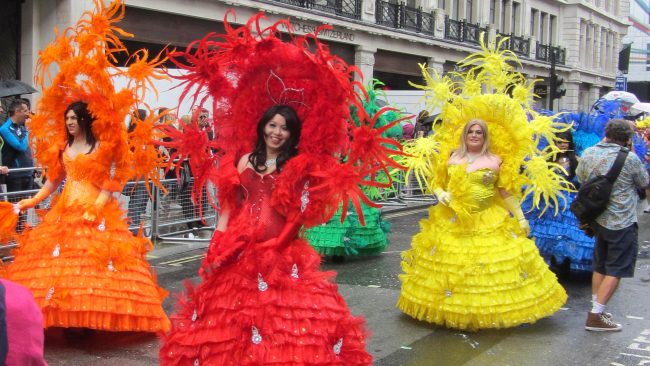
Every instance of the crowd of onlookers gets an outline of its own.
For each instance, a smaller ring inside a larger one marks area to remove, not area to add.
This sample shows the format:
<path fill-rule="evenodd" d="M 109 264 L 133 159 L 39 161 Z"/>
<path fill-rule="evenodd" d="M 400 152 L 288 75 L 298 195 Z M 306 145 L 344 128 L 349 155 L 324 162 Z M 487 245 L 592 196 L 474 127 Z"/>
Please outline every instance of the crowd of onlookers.
<path fill-rule="evenodd" d="M 44 175 L 34 168 L 34 161 L 29 143 L 28 123 L 32 113 L 30 100 L 23 98 L 17 98 L 9 103 L 5 111 L 0 104 L 0 116 L 7 116 L 0 125 L 0 200 L 8 200 L 12 202 L 17 202 L 27 197 L 23 192 L 39 188 L 43 184 Z M 192 176 L 189 164 L 183 162 L 181 171 L 178 175 L 173 166 L 163 172 L 165 179 L 172 180 L 181 179 L 177 184 L 168 184 L 168 193 L 161 203 L 162 208 L 169 209 L 171 205 L 177 202 L 189 229 L 197 228 L 203 226 L 202 222 L 196 219 L 197 213 L 191 198 Z M 143 183 L 131 182 L 124 189 L 122 194 L 129 198 L 127 214 L 135 235 L 142 221 L 149 199 L 146 188 Z M 163 107 L 156 110 L 160 117 L 158 122 L 181 130 L 184 124 L 190 123 L 194 114 L 200 127 L 209 130 L 207 135 L 211 138 L 215 135 L 209 122 L 210 114 L 207 109 L 194 106 L 188 115 L 183 115 L 178 118 L 173 113 L 165 113 L 168 109 Z M 136 109 L 125 119 L 129 131 L 133 130 L 138 122 L 147 119 L 147 109 Z M 23 212 L 17 229 L 20 231 L 25 220 Z M 171 153 L 161 146 L 160 152 L 168 157 Z"/>

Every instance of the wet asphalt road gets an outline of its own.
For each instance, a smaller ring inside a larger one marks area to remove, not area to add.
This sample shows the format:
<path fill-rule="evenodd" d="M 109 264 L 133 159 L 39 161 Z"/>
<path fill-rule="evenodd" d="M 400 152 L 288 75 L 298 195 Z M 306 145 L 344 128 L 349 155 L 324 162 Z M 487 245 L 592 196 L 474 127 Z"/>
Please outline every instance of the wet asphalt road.
<path fill-rule="evenodd" d="M 337 283 L 352 312 L 365 317 L 371 336 L 367 350 L 373 354 L 376 366 L 483 365 L 608 365 L 615 366 L 650 365 L 650 311 L 649 282 L 643 282 L 638 278 L 649 270 L 650 260 L 642 257 L 637 263 L 637 278 L 623 280 L 608 309 L 624 327 L 622 333 L 588 333 L 583 329 L 587 311 L 590 307 L 590 276 L 574 275 L 561 281 L 570 296 L 564 308 L 551 317 L 541 320 L 534 324 L 503 330 L 482 331 L 471 333 L 436 327 L 426 323 L 415 321 L 394 308 L 399 294 L 400 252 L 410 247 L 410 239 L 418 230 L 418 221 L 427 215 L 421 206 L 407 211 L 385 213 L 392 225 L 391 243 L 384 254 L 375 257 L 348 259 L 341 263 L 323 262 L 323 269 L 338 271 Z M 46 358 L 51 365 L 112 365 L 127 366 L 156 365 L 159 342 L 155 336 L 135 333 L 98 333 L 80 336 L 70 342 L 65 340 L 60 331 L 55 329 L 46 332 Z M 159 284 L 172 293 L 163 304 L 169 314 L 172 310 L 175 295 L 183 289 L 183 280 L 195 280 L 203 249 L 201 243 L 189 245 L 171 245 L 157 247 L 151 254 L 150 260 L 158 275 Z M 650 215 L 640 213 L 639 245 L 642 250 L 650 252 Z"/>

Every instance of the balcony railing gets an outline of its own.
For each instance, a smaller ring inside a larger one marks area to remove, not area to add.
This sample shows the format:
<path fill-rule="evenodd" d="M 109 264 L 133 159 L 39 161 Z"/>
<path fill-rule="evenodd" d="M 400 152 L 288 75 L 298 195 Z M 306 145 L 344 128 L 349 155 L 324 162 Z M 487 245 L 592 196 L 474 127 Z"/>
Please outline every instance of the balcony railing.
<path fill-rule="evenodd" d="M 536 42 L 536 57 L 534 57 L 538 60 L 545 61 L 550 61 L 550 53 L 549 51 L 550 47 L 549 45 L 545 45 L 538 42 Z"/>
<path fill-rule="evenodd" d="M 423 12 L 421 8 L 414 8 L 406 6 L 404 3 L 395 4 L 382 0 L 376 0 L 376 23 L 380 25 L 386 26 L 398 29 L 403 29 L 426 34 L 433 35 L 434 31 L 434 17 L 433 13 Z"/>
<path fill-rule="evenodd" d="M 384 0 L 376 0 L 375 20 L 376 24 L 397 29 L 402 29 L 433 36 L 435 28 L 435 17 L 433 12 L 424 12 L 421 7 L 415 8 L 406 6 L 404 2 L 394 3 Z M 313 9 L 353 19 L 361 19 L 362 0 L 268 0 L 308 9 Z M 488 34 L 488 27 L 482 27 L 476 23 L 469 23 L 464 20 L 454 20 L 445 15 L 444 38 L 449 40 L 476 45 L 480 43 L 480 33 Z M 551 54 L 555 55 L 555 63 L 564 65 L 566 61 L 566 49 L 558 46 L 547 45 L 536 42 L 536 60 L 551 62 Z M 529 57 L 531 52 L 531 43 L 529 39 L 511 34 L 497 34 L 509 38 L 505 47 L 519 56 Z"/>
<path fill-rule="evenodd" d="M 414 8 L 406 6 L 402 4 L 400 15 L 400 23 L 402 28 L 422 33 L 433 34 L 434 30 L 434 17 L 432 13 L 423 12 L 421 8 Z"/>
<path fill-rule="evenodd" d="M 551 62 L 551 55 L 555 55 L 555 63 L 564 65 L 566 62 L 566 49 L 558 46 L 545 45 L 537 42 L 536 47 L 536 59 L 542 61 Z"/>
<path fill-rule="evenodd" d="M 382 25 L 394 28 L 399 28 L 399 9 L 400 5 L 398 4 L 389 3 L 385 1 L 378 0 L 376 4 L 376 24 Z"/>
<path fill-rule="evenodd" d="M 511 51 L 520 56 L 529 57 L 530 55 L 530 39 L 526 38 L 512 34 L 497 33 L 498 36 L 502 37 L 506 37 L 509 39 L 505 42 L 504 46 Z"/>
<path fill-rule="evenodd" d="M 478 24 L 469 23 L 463 20 L 455 20 L 445 16 L 445 38 L 456 41 L 468 43 L 476 45 L 480 43 L 480 36 L 483 32 L 487 34 L 487 27 L 482 27 Z"/>
<path fill-rule="evenodd" d="M 566 62 L 566 50 L 565 48 L 561 48 L 558 46 L 552 46 L 551 49 L 551 53 L 552 51 L 555 55 L 555 59 L 556 63 L 564 65 Z"/>
<path fill-rule="evenodd" d="M 314 9 L 341 16 L 354 19 L 361 19 L 361 6 L 362 0 L 270 0 L 273 1 L 309 9 Z"/>

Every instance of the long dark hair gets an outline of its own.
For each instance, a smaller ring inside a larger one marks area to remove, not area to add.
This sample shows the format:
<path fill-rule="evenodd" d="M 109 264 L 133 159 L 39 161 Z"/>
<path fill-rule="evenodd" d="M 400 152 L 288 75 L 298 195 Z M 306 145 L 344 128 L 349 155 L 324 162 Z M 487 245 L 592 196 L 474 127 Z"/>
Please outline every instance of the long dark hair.
<path fill-rule="evenodd" d="M 64 122 L 68 112 L 72 110 L 75 113 L 80 130 L 84 132 L 85 134 L 86 141 L 91 147 L 88 153 L 94 150 L 97 141 L 92 131 L 92 124 L 95 119 L 89 111 L 87 103 L 81 101 L 77 101 L 70 104 L 66 109 L 64 113 Z M 75 139 L 69 132 L 66 127 L 67 142 L 70 147 Z"/>
<path fill-rule="evenodd" d="M 301 124 L 296 112 L 293 108 L 287 105 L 275 105 L 270 108 L 263 114 L 258 123 L 256 128 L 257 134 L 257 140 L 255 148 L 249 156 L 248 160 L 251 164 L 256 172 L 261 173 L 265 172 L 267 168 L 265 164 L 267 158 L 264 131 L 266 125 L 277 113 L 286 119 L 286 126 L 290 134 L 288 140 L 281 146 L 279 154 L 276 161 L 276 168 L 279 172 L 282 167 L 287 161 L 298 153 L 297 146 L 300 138 L 301 130 Z"/>
<path fill-rule="evenodd" d="M 569 181 L 574 178 L 578 162 L 575 151 L 575 145 L 573 140 L 572 131 L 565 131 L 556 134 L 556 137 L 569 143 L 569 147 L 565 152 L 557 154 L 555 158 L 555 162 L 559 161 L 560 157 L 564 156 L 568 158 L 569 162 L 568 175 L 567 177 Z"/>

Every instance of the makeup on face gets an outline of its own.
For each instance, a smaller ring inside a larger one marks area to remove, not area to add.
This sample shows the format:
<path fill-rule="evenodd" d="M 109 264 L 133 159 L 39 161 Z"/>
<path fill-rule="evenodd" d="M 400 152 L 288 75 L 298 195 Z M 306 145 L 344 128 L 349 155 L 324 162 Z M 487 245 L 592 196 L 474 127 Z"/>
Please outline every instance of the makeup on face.
<path fill-rule="evenodd" d="M 77 116 L 74 112 L 73 110 L 69 110 L 65 117 L 65 121 L 66 127 L 70 135 L 75 136 L 76 136 L 80 133 L 80 129 Z"/>
<path fill-rule="evenodd" d="M 482 147 L 485 140 L 484 133 L 480 125 L 476 124 L 471 126 L 468 130 L 465 141 L 468 147 Z"/>
<path fill-rule="evenodd" d="M 264 137 L 265 143 L 268 148 L 272 150 L 279 150 L 290 137 L 290 132 L 287 127 L 286 123 L 286 119 L 280 114 L 276 114 L 269 122 L 267 122 L 264 128 Z"/>

